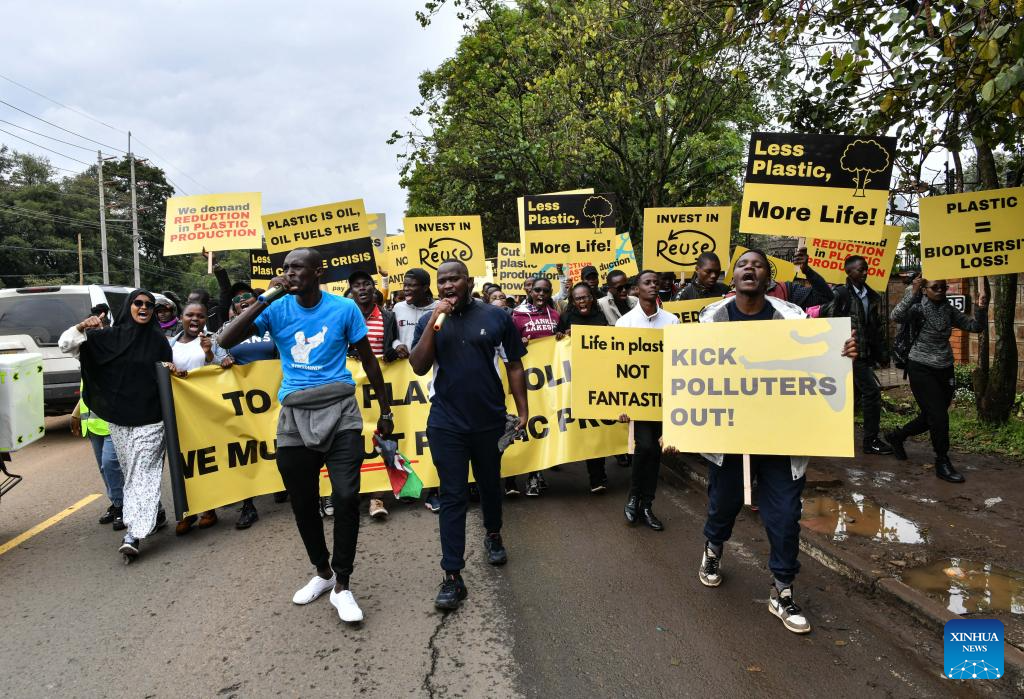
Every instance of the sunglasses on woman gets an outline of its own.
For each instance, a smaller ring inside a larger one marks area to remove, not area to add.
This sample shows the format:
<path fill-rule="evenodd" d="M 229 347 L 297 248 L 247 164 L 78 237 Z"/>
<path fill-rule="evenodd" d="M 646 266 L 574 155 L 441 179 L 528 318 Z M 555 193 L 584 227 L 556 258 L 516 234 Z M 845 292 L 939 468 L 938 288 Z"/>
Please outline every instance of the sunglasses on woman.
<path fill-rule="evenodd" d="M 133 301 L 133 306 L 140 309 L 144 308 L 148 309 L 152 309 L 155 307 L 155 303 L 150 301 L 146 301 L 137 299 Z"/>
<path fill-rule="evenodd" d="M 232 298 L 232 304 L 238 304 L 244 301 L 254 298 L 254 294 L 247 292 L 237 295 Z"/>

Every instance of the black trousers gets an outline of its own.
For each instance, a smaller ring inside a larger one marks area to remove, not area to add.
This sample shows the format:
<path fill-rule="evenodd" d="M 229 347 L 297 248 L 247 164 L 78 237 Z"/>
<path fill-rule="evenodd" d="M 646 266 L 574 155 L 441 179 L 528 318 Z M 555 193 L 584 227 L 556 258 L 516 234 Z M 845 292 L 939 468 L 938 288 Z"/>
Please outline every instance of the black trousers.
<path fill-rule="evenodd" d="M 605 457 L 600 458 L 588 459 L 585 461 L 587 469 L 591 488 L 604 483 L 608 480 L 607 479 L 605 468 Z"/>
<path fill-rule="evenodd" d="M 470 462 L 479 493 L 484 526 L 488 533 L 500 532 L 502 525 L 502 505 L 501 454 L 497 445 L 504 428 L 468 433 L 428 427 L 427 435 L 432 457 L 440 480 L 440 499 L 439 526 L 442 555 L 441 568 L 448 572 L 459 572 L 465 567 L 465 527 L 468 502 L 468 478 Z"/>
<path fill-rule="evenodd" d="M 867 444 L 878 437 L 881 408 L 881 391 L 873 370 L 869 363 L 861 360 L 853 360 L 853 376 L 855 389 L 861 402 L 864 428 L 864 443 Z"/>
<path fill-rule="evenodd" d="M 953 366 L 939 369 L 911 361 L 907 367 L 910 386 L 920 411 L 918 415 L 898 431 L 899 437 L 907 437 L 929 432 L 932 445 L 937 458 L 943 458 L 948 455 L 949 445 L 949 421 L 948 410 L 955 392 L 955 375 Z"/>
<path fill-rule="evenodd" d="M 629 495 L 638 497 L 642 503 L 649 504 L 653 501 L 655 497 L 661 457 L 661 448 L 659 444 L 663 429 L 662 422 L 658 421 L 633 421 L 634 451 L 632 463 L 632 477 Z"/>
<path fill-rule="evenodd" d="M 353 570 L 359 525 L 359 505 L 360 471 L 363 459 L 363 442 L 361 433 L 356 430 L 347 430 L 336 434 L 327 452 L 319 452 L 303 447 L 278 447 L 276 455 L 277 465 L 289 497 L 299 532 L 310 561 L 318 570 L 330 565 L 342 583 L 347 583 Z M 333 558 L 329 555 L 319 508 L 321 469 L 326 464 L 333 491 L 332 496 L 335 509 L 334 524 Z"/>
<path fill-rule="evenodd" d="M 780 583 L 792 583 L 801 566 L 798 559 L 801 509 L 801 497 L 806 481 L 806 476 L 793 480 L 790 456 L 751 455 L 751 472 L 757 483 L 757 506 L 770 543 L 769 569 Z M 704 535 L 711 544 L 721 545 L 730 538 L 736 518 L 743 506 L 742 455 L 726 454 L 721 467 L 709 464 L 708 513 L 704 528 Z"/>

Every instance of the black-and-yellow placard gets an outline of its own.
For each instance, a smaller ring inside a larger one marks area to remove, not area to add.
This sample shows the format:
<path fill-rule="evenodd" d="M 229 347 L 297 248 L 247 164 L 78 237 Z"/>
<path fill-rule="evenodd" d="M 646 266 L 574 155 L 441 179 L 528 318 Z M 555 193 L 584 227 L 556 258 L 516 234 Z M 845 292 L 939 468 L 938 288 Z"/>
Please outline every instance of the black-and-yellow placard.
<path fill-rule="evenodd" d="M 920 234 L 922 273 L 927 279 L 942 279 L 1012 273 L 1024 271 L 1024 187 L 1018 187 L 951 195 L 926 197 L 920 200 Z"/>
<path fill-rule="evenodd" d="M 368 236 L 355 239 L 341 241 L 314 247 L 323 257 L 324 274 L 321 278 L 321 284 L 347 281 L 349 275 L 358 270 L 367 272 L 372 275 L 377 275 L 377 267 L 372 240 Z M 250 255 L 251 283 L 254 288 L 267 288 L 270 279 L 283 273 L 284 261 L 290 251 L 269 252 L 265 250 L 251 250 Z"/>
<path fill-rule="evenodd" d="M 708 252 L 717 254 L 721 262 L 728 261 L 732 208 L 727 206 L 717 207 L 697 207 L 649 208 L 644 210 L 643 259 L 645 269 L 679 272 L 685 278 L 693 274 L 698 256 Z"/>
<path fill-rule="evenodd" d="M 346 201 L 269 214 L 262 216 L 267 248 L 271 252 L 280 252 L 302 247 L 312 247 L 369 236 L 370 231 L 362 198 Z"/>
<path fill-rule="evenodd" d="M 563 264 L 573 262 L 586 262 L 594 264 L 615 261 L 615 230 L 618 217 L 618 202 L 614 194 L 608 193 L 591 194 L 566 194 L 532 195 L 523 197 L 523 209 L 522 213 L 524 256 L 528 265 Z"/>
<path fill-rule="evenodd" d="M 751 136 L 739 230 L 744 233 L 850 240 L 882 241 L 884 235 L 885 217 L 897 141 L 894 137 L 810 134 L 764 133 L 756 132 Z"/>

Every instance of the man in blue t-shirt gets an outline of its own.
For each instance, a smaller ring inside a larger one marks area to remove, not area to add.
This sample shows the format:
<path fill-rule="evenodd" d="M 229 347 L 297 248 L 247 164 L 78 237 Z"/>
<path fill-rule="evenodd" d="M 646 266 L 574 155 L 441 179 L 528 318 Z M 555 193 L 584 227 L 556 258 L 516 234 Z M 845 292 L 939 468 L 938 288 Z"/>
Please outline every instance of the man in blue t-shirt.
<path fill-rule="evenodd" d="M 354 394 L 356 385 L 345 364 L 348 347 L 354 346 L 381 408 L 377 431 L 386 436 L 392 432 L 393 420 L 380 368 L 367 340 L 367 329 L 362 315 L 352 300 L 320 291 L 323 261 L 319 252 L 309 247 L 290 251 L 284 261 L 282 275 L 271 280 L 271 291 L 242 312 L 220 337 L 224 347 L 230 348 L 250 336 L 269 332 L 281 358 L 283 378 L 278 396 L 281 406 L 277 431 L 276 462 L 291 503 L 299 532 L 317 574 L 292 597 L 295 604 L 307 604 L 328 591 L 342 621 L 355 624 L 364 617 L 349 588 L 358 534 L 360 474 L 363 457 L 362 420 Z M 333 559 L 328 553 L 319 511 L 319 485 L 321 468 L 326 462 L 335 504 Z M 288 293 L 272 306 L 274 287 L 281 287 Z"/>
<path fill-rule="evenodd" d="M 427 425 L 427 437 L 440 482 L 440 503 L 439 524 L 444 578 L 434 604 L 438 609 L 456 609 L 468 594 L 461 575 L 464 563 L 469 462 L 479 490 L 486 534 L 485 547 L 489 563 L 500 566 L 508 560 L 500 533 L 502 521 L 501 453 L 497 443 L 506 430 L 505 392 L 496 365 L 496 354 L 503 349 L 509 384 L 518 414 L 517 430 L 523 429 L 529 417 L 524 373 L 521 359 L 527 352 L 508 313 L 471 297 L 473 282 L 464 263 L 448 260 L 437 270 L 438 304 L 431 314 L 418 320 L 409 362 L 419 376 L 433 369 L 431 404 Z M 440 330 L 434 329 L 442 317 L 446 319 Z"/>

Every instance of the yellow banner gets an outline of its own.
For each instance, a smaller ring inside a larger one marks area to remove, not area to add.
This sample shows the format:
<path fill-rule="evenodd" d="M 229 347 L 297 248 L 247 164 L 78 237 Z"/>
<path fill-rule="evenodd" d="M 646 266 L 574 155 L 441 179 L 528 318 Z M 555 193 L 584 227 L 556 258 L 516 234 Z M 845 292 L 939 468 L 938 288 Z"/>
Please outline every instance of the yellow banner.
<path fill-rule="evenodd" d="M 944 279 L 1024 272 L 1024 186 L 944 196 L 925 197 L 920 200 L 920 235 L 922 274 L 928 279 Z"/>
<path fill-rule="evenodd" d="M 795 280 L 797 275 L 797 267 L 790 262 L 774 256 L 768 255 L 772 279 L 778 283 L 782 283 Z M 732 257 L 723 273 L 722 283 L 730 286 L 732 279 L 732 274 L 736 263 L 748 249 L 742 246 L 737 246 L 733 251 Z"/>
<path fill-rule="evenodd" d="M 280 408 L 276 397 L 281 378 L 279 361 L 262 361 L 225 370 L 212 365 L 192 372 L 184 379 L 172 377 L 171 382 L 183 472 L 189 512 L 195 513 L 284 489 L 275 462 L 277 416 Z M 626 452 L 627 426 L 615 422 L 575 419 L 570 411 L 570 339 L 558 342 L 552 337 L 531 341 L 524 363 L 530 410 L 527 442 L 515 442 L 503 455 L 503 475 L 515 475 L 589 458 L 605 457 Z M 395 436 L 401 452 L 411 460 L 414 470 L 428 488 L 439 484 L 426 437 L 428 376 L 417 377 L 406 360 L 381 365 L 395 418 Z M 372 435 L 379 413 L 373 393 L 357 360 L 347 362 L 357 384 L 356 395 L 363 417 L 364 453 L 361 492 L 379 492 L 391 490 L 383 464 L 372 448 Z M 324 469 L 320 492 L 330 494 L 330 484 Z M 514 412 L 514 402 L 508 397 L 509 412 Z"/>
<path fill-rule="evenodd" d="M 884 242 L 876 243 L 849 241 L 840 241 L 817 238 L 807 238 L 807 251 L 810 265 L 830 284 L 842 284 L 846 283 L 845 260 L 852 255 L 860 255 L 866 259 L 868 270 L 867 285 L 879 293 L 885 293 L 903 228 L 886 225 Z"/>
<path fill-rule="evenodd" d="M 267 250 L 272 253 L 290 250 L 301 247 L 311 247 L 363 238 L 370 235 L 363 199 L 350 200 L 264 215 L 263 224 L 267 240 Z"/>
<path fill-rule="evenodd" d="M 261 194 L 256 192 L 171 197 L 166 201 L 164 247 L 163 254 L 167 256 L 211 251 L 260 248 L 262 244 L 261 211 Z"/>
<path fill-rule="evenodd" d="M 782 133 L 753 133 L 750 142 L 739 230 L 746 233 L 846 240 L 880 241 L 884 233 L 883 229 L 897 141 L 894 137 Z"/>
<path fill-rule="evenodd" d="M 852 457 L 854 453 L 852 361 L 841 356 L 842 349 L 851 332 L 849 318 L 703 323 L 666 327 L 663 378 L 664 416 L 664 443 L 686 452 Z"/>
<path fill-rule="evenodd" d="M 653 329 L 583 326 L 579 325 L 572 328 L 571 339 L 574 376 L 571 395 L 573 415 L 583 418 L 615 419 L 624 414 L 635 420 L 658 421 L 662 420 L 662 378 L 663 330 Z"/>
<path fill-rule="evenodd" d="M 702 309 L 708 305 L 722 299 L 713 297 L 712 298 L 664 302 L 662 305 L 662 309 L 677 316 L 681 323 L 694 323 L 699 322 L 699 315 Z"/>
<path fill-rule="evenodd" d="M 685 280 L 694 272 L 697 258 L 705 252 L 716 253 L 723 263 L 728 257 L 731 227 L 732 206 L 714 207 L 645 208 L 644 214 L 643 253 L 645 268 L 660 271 L 680 272 Z"/>
<path fill-rule="evenodd" d="M 413 267 L 423 268 L 431 275 L 432 283 L 436 283 L 436 271 L 444 261 L 457 260 L 465 263 L 471 277 L 486 275 L 482 228 L 480 215 L 464 216 L 408 217 L 404 219 L 405 238 Z"/>

